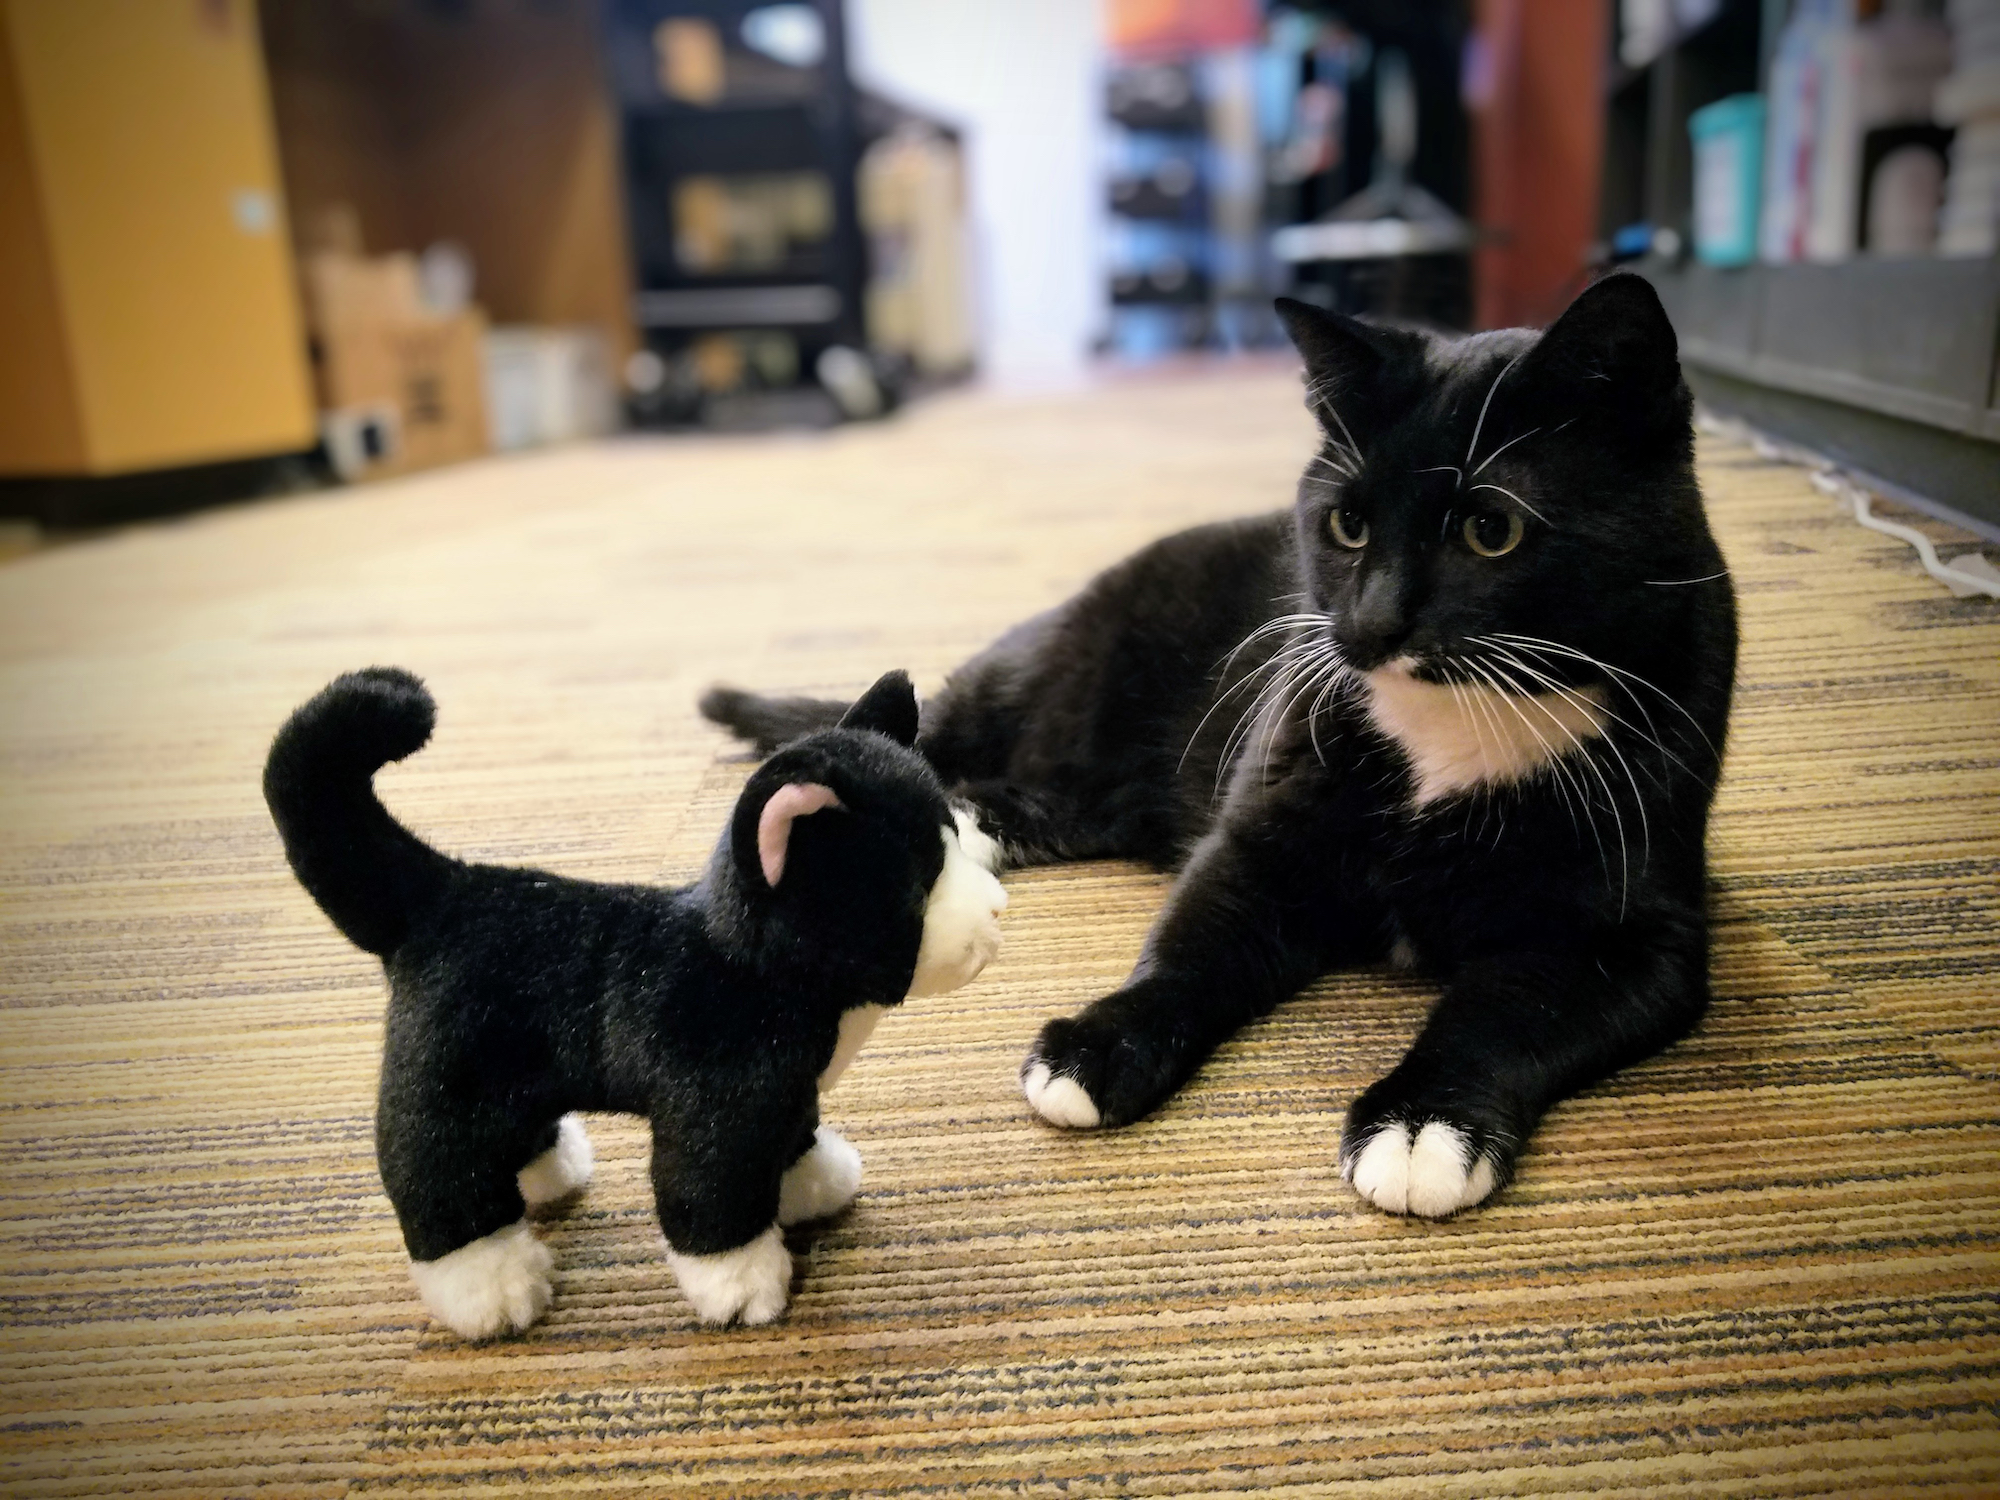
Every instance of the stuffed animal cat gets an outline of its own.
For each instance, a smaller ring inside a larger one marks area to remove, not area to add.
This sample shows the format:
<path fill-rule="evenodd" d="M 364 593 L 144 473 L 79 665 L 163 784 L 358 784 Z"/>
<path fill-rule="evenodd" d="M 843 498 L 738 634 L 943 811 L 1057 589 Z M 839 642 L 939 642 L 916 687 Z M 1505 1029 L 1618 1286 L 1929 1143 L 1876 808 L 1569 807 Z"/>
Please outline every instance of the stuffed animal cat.
<path fill-rule="evenodd" d="M 1703 848 L 1729 712 L 1737 638 L 1733 587 L 1705 519 L 1693 463 L 1692 413 L 1671 324 L 1646 280 L 1617 274 L 1590 286 L 1547 331 L 1501 330 L 1461 339 L 1375 326 L 1282 299 L 1277 307 L 1302 356 L 1321 441 L 1288 512 L 1199 528 L 1161 541 L 1101 574 L 1071 601 L 1017 627 L 956 672 L 925 709 L 919 747 L 1016 863 L 1122 856 L 1182 870 L 1129 980 L 1079 1013 L 1047 1023 L 1021 1071 L 1030 1105 L 1050 1122 L 1080 1129 L 1133 1122 L 1165 1101 L 1234 1030 L 1326 971 L 1390 960 L 1441 980 L 1444 994 L 1404 1060 L 1353 1102 L 1340 1148 L 1341 1167 L 1360 1195 L 1385 1211 L 1447 1216 L 1504 1185 L 1529 1134 L 1555 1101 L 1665 1046 L 1697 1023 L 1709 998 Z M 703 711 L 762 747 L 838 716 L 841 705 L 715 690 Z"/>
<path fill-rule="evenodd" d="M 436 716 L 430 693 L 407 671 L 375 668 L 341 677 L 295 712 L 272 744 L 263 787 L 294 872 L 339 930 L 384 962 L 390 993 L 377 1119 L 377 1157 L 424 1302 L 439 1321 L 470 1340 L 527 1328 L 550 1305 L 552 1261 L 524 1212 L 574 1195 L 589 1179 L 593 1156 L 577 1110 L 645 1115 L 653 1127 L 652 1182 L 669 1265 L 702 1321 L 767 1323 L 785 1309 L 793 1269 L 780 1229 L 842 1210 L 858 1189 L 861 1158 L 841 1136 L 818 1122 L 817 1094 L 833 1085 L 887 1006 L 968 983 L 995 954 L 1004 893 L 990 871 L 995 849 L 949 806 L 935 773 L 913 749 L 919 710 L 907 676 L 887 674 L 833 726 L 784 747 L 750 777 L 704 877 L 683 890 L 591 883 L 532 870 L 463 864 L 428 847 L 394 820 L 372 791 L 373 772 L 426 744 Z"/>

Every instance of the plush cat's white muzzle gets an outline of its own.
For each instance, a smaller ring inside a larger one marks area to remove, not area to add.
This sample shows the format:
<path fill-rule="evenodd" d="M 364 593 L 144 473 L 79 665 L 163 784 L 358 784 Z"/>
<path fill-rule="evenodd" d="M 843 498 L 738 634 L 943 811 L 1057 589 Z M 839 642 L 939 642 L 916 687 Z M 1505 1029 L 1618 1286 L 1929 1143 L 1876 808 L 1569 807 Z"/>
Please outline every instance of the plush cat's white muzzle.
<path fill-rule="evenodd" d="M 1005 891 L 987 866 L 997 851 L 991 841 L 965 813 L 959 813 L 957 826 L 941 829 L 946 861 L 927 898 L 923 934 L 909 996 L 937 995 L 970 983 L 997 954 L 1001 943 L 999 916 L 1008 903 Z"/>

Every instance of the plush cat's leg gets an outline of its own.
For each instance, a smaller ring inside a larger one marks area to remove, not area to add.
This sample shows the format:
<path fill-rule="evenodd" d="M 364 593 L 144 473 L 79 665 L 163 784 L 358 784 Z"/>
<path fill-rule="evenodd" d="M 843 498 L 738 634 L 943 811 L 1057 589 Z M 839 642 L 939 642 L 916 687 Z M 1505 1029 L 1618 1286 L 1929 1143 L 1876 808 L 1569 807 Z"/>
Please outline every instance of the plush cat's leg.
<path fill-rule="evenodd" d="M 1301 846 L 1290 831 L 1310 824 L 1281 818 L 1253 824 L 1224 825 L 1199 845 L 1150 934 L 1139 964 L 1124 986 L 1076 1015 L 1047 1022 L 1022 1067 L 1022 1088 L 1034 1110 L 1052 1123 L 1072 1128 L 1123 1125 L 1144 1116 L 1179 1088 L 1227 1036 L 1336 963 L 1366 961 L 1384 947 L 1383 923 L 1342 896 L 1320 850 Z"/>
<path fill-rule="evenodd" d="M 812 1146 L 786 1170 L 781 1181 L 777 1221 L 783 1227 L 831 1216 L 845 1209 L 857 1194 L 863 1171 L 861 1154 L 837 1132 L 823 1124 L 817 1128 Z"/>
<path fill-rule="evenodd" d="M 667 1243 L 667 1261 L 685 1295 L 705 1324 L 767 1324 L 782 1314 L 789 1299 L 792 1263 L 780 1230 L 781 1181 L 788 1161 L 804 1161 L 797 1144 L 814 1108 L 810 1096 L 795 1101 L 771 1100 L 758 1080 L 713 1078 L 704 1089 L 681 1096 L 654 1115 L 651 1171 L 657 1212 Z M 774 1119 L 792 1122 L 774 1127 Z"/>
<path fill-rule="evenodd" d="M 707 1254 L 682 1253 L 669 1246 L 667 1260 L 682 1291 L 703 1322 L 720 1325 L 736 1322 L 752 1327 L 778 1319 L 787 1305 L 793 1260 L 784 1245 L 778 1225 L 774 1223 L 752 1241 L 730 1250 Z"/>
<path fill-rule="evenodd" d="M 462 1161 L 457 1172 L 448 1164 L 438 1165 L 435 1182 L 417 1188 L 384 1175 L 411 1253 L 411 1275 L 421 1297 L 436 1319 L 466 1339 L 479 1340 L 524 1330 L 540 1318 L 551 1303 L 553 1257 L 526 1222 L 524 1202 L 511 1175 L 498 1165 L 478 1166 Z"/>
<path fill-rule="evenodd" d="M 431 1261 L 412 1261 L 412 1277 L 425 1304 L 436 1319 L 465 1339 L 477 1341 L 526 1329 L 541 1317 L 551 1303 L 553 1258 L 524 1218 Z"/>
<path fill-rule="evenodd" d="M 1522 953 L 1471 963 L 1454 979 L 1403 1062 L 1359 1097 L 1349 1112 L 1341 1152 L 1342 1172 L 1362 1197 L 1384 1211 L 1440 1218 L 1480 1202 L 1508 1180 L 1523 1144 L 1549 1106 L 1590 1083 L 1656 1052 L 1693 1028 L 1707 1002 L 1705 946 L 1696 927 L 1648 935 L 1619 931 L 1561 953 Z"/>
<path fill-rule="evenodd" d="M 515 1166 L 527 1153 L 533 1141 L 512 1118 L 475 1112 L 441 1113 L 411 1104 L 410 1091 L 395 1087 L 402 1075 L 388 1071 L 377 1117 L 377 1150 L 384 1186 L 397 1213 L 411 1261 L 411 1276 L 427 1308 L 440 1323 L 467 1339 L 478 1340 L 524 1330 L 540 1318 L 552 1301 L 552 1256 L 527 1223 Z"/>
<path fill-rule="evenodd" d="M 565 1113 L 544 1138 L 547 1143 L 517 1175 L 517 1183 L 530 1212 L 544 1212 L 558 1207 L 577 1197 L 593 1178 L 595 1151 L 579 1116 Z"/>

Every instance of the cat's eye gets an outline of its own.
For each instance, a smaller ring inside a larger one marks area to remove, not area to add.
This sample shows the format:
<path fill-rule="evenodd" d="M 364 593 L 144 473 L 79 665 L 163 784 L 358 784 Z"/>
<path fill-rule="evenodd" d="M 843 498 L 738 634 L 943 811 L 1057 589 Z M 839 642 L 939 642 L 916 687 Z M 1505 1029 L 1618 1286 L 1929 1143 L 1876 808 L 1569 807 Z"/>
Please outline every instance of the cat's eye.
<path fill-rule="evenodd" d="M 1498 510 L 1483 510 L 1468 516 L 1464 524 L 1463 533 L 1467 545 L 1481 557 L 1498 557 L 1510 552 L 1520 543 L 1524 533 L 1524 522 L 1518 513 Z"/>
<path fill-rule="evenodd" d="M 1343 547 L 1350 549 L 1359 549 L 1365 546 L 1369 538 L 1369 527 L 1367 522 L 1351 505 L 1334 508 L 1329 517 L 1329 530 L 1334 540 Z"/>

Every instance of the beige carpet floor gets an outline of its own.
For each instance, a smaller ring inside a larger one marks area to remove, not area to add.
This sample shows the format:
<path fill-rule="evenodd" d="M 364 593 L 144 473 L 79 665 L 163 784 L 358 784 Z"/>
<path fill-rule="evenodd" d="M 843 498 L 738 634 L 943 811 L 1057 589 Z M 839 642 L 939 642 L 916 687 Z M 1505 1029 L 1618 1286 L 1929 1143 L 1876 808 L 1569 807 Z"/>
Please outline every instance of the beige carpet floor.
<path fill-rule="evenodd" d="M 0 1491 L 9 1496 L 675 1493 L 741 1495 L 2000 1495 L 2000 605 L 1948 597 L 1898 544 L 1858 529 L 1796 469 L 1705 439 L 1703 480 L 1744 601 L 1743 681 L 1715 835 L 1718 1005 L 1693 1040 L 1556 1110 L 1497 1201 L 1444 1225 L 1366 1211 L 1338 1182 L 1334 1154 L 1343 1104 L 1399 1054 L 1431 994 L 1380 974 L 1332 979 L 1242 1034 L 1166 1111 L 1125 1133 L 1074 1138 L 1037 1125 L 1016 1093 L 1015 1064 L 1039 1024 L 1122 978 L 1165 887 L 1142 870 L 1102 864 L 1012 876 L 1007 951 L 972 988 L 894 1014 L 828 1105 L 869 1161 L 857 1207 L 807 1240 L 788 1318 L 760 1331 L 699 1331 L 660 1262 L 635 1125 L 595 1119 L 602 1175 L 580 1208 L 545 1231 L 561 1266 L 552 1315 L 522 1339 L 470 1348 L 426 1326 L 370 1156 L 381 976 L 332 932 L 287 873 L 256 788 L 267 739 L 289 709 L 341 669 L 392 661 L 424 673 L 443 706 L 433 747 L 381 779 L 395 808 L 455 852 L 605 878 L 686 878 L 702 859 L 743 771 L 691 709 L 710 680 L 844 692 L 899 664 L 928 686 L 991 635 L 1167 528 L 1282 504 L 1311 442 L 1292 376 L 1256 368 L 1032 400 L 956 395 L 874 429 L 768 440 L 621 441 L 127 531 L 0 566 Z"/>

